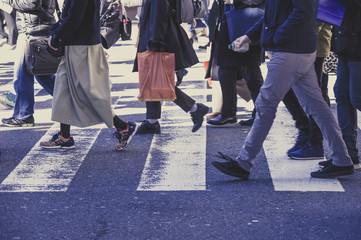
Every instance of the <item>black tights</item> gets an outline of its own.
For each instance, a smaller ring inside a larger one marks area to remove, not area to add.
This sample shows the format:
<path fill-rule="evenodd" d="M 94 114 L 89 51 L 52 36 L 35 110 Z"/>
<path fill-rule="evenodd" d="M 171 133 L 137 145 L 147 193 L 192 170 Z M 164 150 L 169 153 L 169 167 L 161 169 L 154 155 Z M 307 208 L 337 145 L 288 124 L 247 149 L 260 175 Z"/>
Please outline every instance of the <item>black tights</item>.
<path fill-rule="evenodd" d="M 126 129 L 127 127 L 127 123 L 122 120 L 116 115 L 113 118 L 113 122 L 114 126 L 118 129 Z M 70 125 L 62 123 L 60 125 L 60 129 L 61 135 L 65 138 L 69 138 L 70 136 Z"/>

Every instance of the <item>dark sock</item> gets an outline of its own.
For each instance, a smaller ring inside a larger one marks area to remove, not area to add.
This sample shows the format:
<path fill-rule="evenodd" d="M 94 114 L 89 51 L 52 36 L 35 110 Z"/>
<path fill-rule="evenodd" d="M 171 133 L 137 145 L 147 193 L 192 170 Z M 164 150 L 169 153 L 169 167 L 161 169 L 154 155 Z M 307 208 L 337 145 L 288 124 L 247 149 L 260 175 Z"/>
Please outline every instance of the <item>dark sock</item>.
<path fill-rule="evenodd" d="M 70 125 L 61 123 L 60 126 L 60 131 L 62 136 L 67 139 L 68 138 L 70 137 Z"/>
<path fill-rule="evenodd" d="M 127 123 L 122 120 L 117 116 L 117 115 L 113 117 L 113 121 L 114 125 L 117 129 L 121 129 L 123 130 L 127 128 Z"/>

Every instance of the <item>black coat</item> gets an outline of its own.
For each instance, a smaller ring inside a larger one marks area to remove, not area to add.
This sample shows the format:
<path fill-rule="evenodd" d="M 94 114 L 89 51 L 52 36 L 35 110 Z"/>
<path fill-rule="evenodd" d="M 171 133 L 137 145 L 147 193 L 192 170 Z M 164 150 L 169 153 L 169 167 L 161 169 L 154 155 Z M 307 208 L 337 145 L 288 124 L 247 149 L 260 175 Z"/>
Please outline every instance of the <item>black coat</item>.
<path fill-rule="evenodd" d="M 346 8 L 343 20 L 339 29 L 335 29 L 335 52 L 337 53 L 338 57 L 343 58 L 348 60 L 352 60 L 361 61 L 361 0 L 341 0 L 346 7 Z"/>
<path fill-rule="evenodd" d="M 192 66 L 198 62 L 198 59 L 191 43 L 185 31 L 180 25 L 180 6 L 175 5 L 181 1 L 171 0 L 144 0 L 143 2 L 139 30 L 139 39 L 137 52 L 144 52 L 148 50 L 175 53 L 175 70 L 183 69 Z M 134 71 L 138 71 L 137 62 L 137 57 L 134 64 Z"/>
<path fill-rule="evenodd" d="M 52 39 L 51 46 L 58 47 L 62 45 L 93 45 L 101 43 L 100 28 L 100 0 L 88 0 L 84 1 L 78 0 L 65 0 L 61 16 L 61 21 L 56 24 L 52 27 Z"/>
<path fill-rule="evenodd" d="M 16 23 L 19 33 L 26 33 L 32 35 L 40 35 L 44 36 L 49 35 L 51 25 L 55 23 L 54 13 L 55 11 L 55 0 L 4 0 L 4 2 L 16 9 Z"/>
<path fill-rule="evenodd" d="M 262 56 L 262 50 L 260 44 L 251 45 L 249 51 L 242 53 L 236 52 L 228 48 L 228 46 L 231 42 L 229 38 L 228 26 L 224 9 L 224 5 L 222 2 L 219 4 L 220 10 L 220 27 L 219 31 L 215 34 L 214 57 L 217 58 L 217 62 L 218 66 L 227 67 L 252 66 L 258 66 L 261 64 Z"/>

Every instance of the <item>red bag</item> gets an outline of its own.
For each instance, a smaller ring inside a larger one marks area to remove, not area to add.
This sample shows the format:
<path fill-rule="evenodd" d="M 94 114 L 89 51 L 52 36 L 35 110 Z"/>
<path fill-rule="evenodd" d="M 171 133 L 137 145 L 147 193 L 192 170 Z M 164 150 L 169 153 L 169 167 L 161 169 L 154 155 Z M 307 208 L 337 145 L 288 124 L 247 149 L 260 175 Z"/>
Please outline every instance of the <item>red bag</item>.
<path fill-rule="evenodd" d="M 175 88 L 175 57 L 174 53 L 158 52 L 146 51 L 138 54 L 139 89 L 140 92 L 138 98 L 141 101 L 173 101 L 176 99 Z"/>

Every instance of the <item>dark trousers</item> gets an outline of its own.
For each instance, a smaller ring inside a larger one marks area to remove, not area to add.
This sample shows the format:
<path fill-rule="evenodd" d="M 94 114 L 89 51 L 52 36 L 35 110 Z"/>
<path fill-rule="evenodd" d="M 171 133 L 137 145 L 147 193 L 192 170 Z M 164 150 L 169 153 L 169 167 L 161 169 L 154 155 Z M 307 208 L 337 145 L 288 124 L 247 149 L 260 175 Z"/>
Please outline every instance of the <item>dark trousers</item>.
<path fill-rule="evenodd" d="M 254 103 L 259 93 L 260 89 L 263 84 L 263 79 L 261 71 L 259 66 L 254 66 L 252 67 L 219 67 L 219 78 L 222 90 L 223 99 L 223 103 L 221 113 L 223 117 L 236 117 L 237 103 L 236 81 L 243 75 L 247 83 L 247 85 L 251 93 L 252 99 Z M 292 89 L 287 92 L 283 100 L 286 107 L 291 114 L 296 123 L 296 127 L 305 134 L 308 134 L 309 130 L 309 121 L 307 116 L 299 102 L 295 94 Z"/>
<path fill-rule="evenodd" d="M 177 87 L 175 87 L 176 98 L 177 99 L 173 102 L 186 112 L 189 112 L 195 103 L 195 100 L 186 94 Z M 146 118 L 149 119 L 160 119 L 161 117 L 161 102 L 157 101 L 152 101 L 150 102 L 146 102 L 146 107 L 147 109 L 146 114 Z"/>
<path fill-rule="evenodd" d="M 324 58 L 322 57 L 317 57 L 315 63 L 315 67 L 318 83 L 321 89 L 322 85 L 323 87 L 322 94 L 324 99 L 329 106 L 330 106 L 330 104 L 327 91 L 327 85 L 325 86 L 326 83 L 322 83 L 325 81 L 328 81 L 328 78 L 323 78 L 322 69 Z M 314 120 L 312 116 L 309 116 L 310 134 L 310 141 L 311 145 L 322 148 L 323 146 L 323 137 L 322 133 L 320 129 Z"/>
<path fill-rule="evenodd" d="M 231 117 L 235 117 L 237 109 L 237 100 L 236 81 L 240 79 L 244 78 L 251 93 L 252 100 L 255 101 L 258 95 L 260 89 L 263 83 L 263 79 L 261 71 L 259 66 L 243 67 L 224 67 L 220 66 L 219 69 L 218 75 L 222 91 L 223 104 L 222 106 L 221 115 L 226 118 Z"/>

